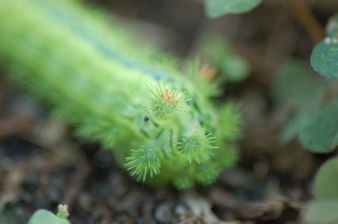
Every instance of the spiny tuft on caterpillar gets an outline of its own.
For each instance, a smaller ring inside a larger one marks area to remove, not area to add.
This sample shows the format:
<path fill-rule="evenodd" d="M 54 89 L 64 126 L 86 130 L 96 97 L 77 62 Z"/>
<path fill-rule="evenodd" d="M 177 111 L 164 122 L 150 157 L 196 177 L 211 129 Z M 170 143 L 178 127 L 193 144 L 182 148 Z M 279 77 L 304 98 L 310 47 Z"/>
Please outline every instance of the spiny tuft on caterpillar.
<path fill-rule="evenodd" d="M 223 169 L 234 164 L 237 157 L 234 144 L 240 133 L 240 117 L 237 106 L 233 103 L 216 106 L 210 98 L 217 92 L 214 77 L 207 79 L 201 73 L 201 66 L 194 62 L 184 71 L 178 68 L 172 57 L 150 47 L 145 50 L 131 31 L 124 29 L 114 17 L 108 20 L 104 14 L 85 7 L 77 1 L 67 0 L 12 0 L 0 2 L 0 62 L 7 71 L 7 77 L 20 87 L 24 88 L 32 95 L 49 104 L 53 112 L 61 119 L 77 128 L 75 132 L 77 136 L 101 143 L 104 148 L 113 152 L 117 162 L 129 172 L 132 177 L 153 186 L 162 186 L 166 184 L 172 184 L 181 189 L 192 187 L 196 184 L 212 184 Z"/>

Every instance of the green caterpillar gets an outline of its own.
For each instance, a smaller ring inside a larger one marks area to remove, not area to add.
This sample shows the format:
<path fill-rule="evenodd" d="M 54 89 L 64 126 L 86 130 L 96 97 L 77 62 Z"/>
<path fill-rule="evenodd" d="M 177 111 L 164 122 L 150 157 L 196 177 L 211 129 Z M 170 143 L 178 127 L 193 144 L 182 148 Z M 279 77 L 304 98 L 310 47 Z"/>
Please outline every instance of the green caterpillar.
<path fill-rule="evenodd" d="M 180 189 L 186 189 L 198 183 L 205 185 L 213 183 L 224 168 L 233 165 L 237 157 L 234 142 L 240 134 L 240 115 L 235 104 L 231 102 L 217 108 L 210 100 L 215 93 L 217 83 L 209 83 L 203 77 L 198 66 L 194 63 L 182 73 L 170 57 L 144 45 L 129 31 L 123 29 L 118 23 L 111 22 L 99 11 L 85 8 L 76 1 L 62 0 L 11 0 L 0 2 L 0 55 L 1 63 L 8 73 L 9 79 L 35 96 L 49 104 L 56 115 L 77 128 L 75 135 L 98 142 L 113 152 L 118 163 L 126 169 L 137 180 L 156 186 L 173 184 Z"/>

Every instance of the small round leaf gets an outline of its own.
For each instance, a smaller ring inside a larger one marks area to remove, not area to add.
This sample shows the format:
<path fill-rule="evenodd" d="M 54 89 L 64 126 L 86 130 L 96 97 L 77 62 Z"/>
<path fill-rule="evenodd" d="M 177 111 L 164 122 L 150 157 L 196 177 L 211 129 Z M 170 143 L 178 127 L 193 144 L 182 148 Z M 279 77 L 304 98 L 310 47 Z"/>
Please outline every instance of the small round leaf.
<path fill-rule="evenodd" d="M 241 13 L 246 12 L 252 9 L 258 5 L 263 0 L 204 0 L 206 8 L 207 16 L 211 18 L 214 18 L 222 16 L 226 14 L 233 13 Z"/>
<path fill-rule="evenodd" d="M 315 70 L 319 72 L 322 75 L 334 78 L 338 78 L 338 14 L 337 14 L 331 18 L 328 23 L 326 29 L 327 37 L 315 47 L 312 53 L 311 58 L 311 63 Z"/>
<path fill-rule="evenodd" d="M 338 99 L 332 101 L 327 105 L 318 111 L 311 121 L 300 133 L 300 139 L 303 145 L 311 150 L 311 151 L 319 153 L 326 153 L 331 151 L 335 149 L 338 144 Z"/>
<path fill-rule="evenodd" d="M 313 189 L 315 196 L 321 199 L 334 199 L 338 201 L 338 181 L 337 177 L 338 169 L 338 158 L 333 158 L 335 159 L 331 159 L 322 165 L 317 174 L 314 182 Z"/>
<path fill-rule="evenodd" d="M 36 211 L 30 219 L 28 223 L 29 224 L 70 224 L 70 222 L 65 219 L 60 218 L 51 212 L 46 210 L 41 209 L 37 211 Z"/>
<path fill-rule="evenodd" d="M 338 223 L 338 200 L 317 200 L 319 201 L 314 201 L 312 202 L 305 208 L 303 216 L 303 222 L 301 223 L 308 224 L 331 224 Z"/>
<path fill-rule="evenodd" d="M 327 37 L 324 41 L 318 44 L 314 49 L 311 56 L 311 63 L 315 70 L 321 74 L 322 75 L 334 78 L 338 78 L 338 39 L 336 38 L 331 37 Z"/>

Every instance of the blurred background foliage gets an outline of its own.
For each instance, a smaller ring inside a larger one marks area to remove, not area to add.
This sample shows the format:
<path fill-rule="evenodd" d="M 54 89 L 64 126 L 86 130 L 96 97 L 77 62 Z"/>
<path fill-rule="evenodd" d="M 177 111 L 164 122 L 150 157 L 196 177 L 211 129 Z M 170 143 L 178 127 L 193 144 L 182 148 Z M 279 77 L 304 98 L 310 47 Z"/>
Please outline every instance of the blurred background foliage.
<path fill-rule="evenodd" d="M 335 157 L 338 143 L 338 85 L 337 81 L 338 63 L 337 21 L 338 3 L 331 0 L 306 0 L 229 1 L 237 3 L 228 7 L 223 5 L 224 1 L 138 0 L 85 0 L 86 4 L 98 6 L 115 15 L 119 15 L 121 22 L 161 49 L 177 56 L 181 61 L 192 60 L 198 55 L 206 69 L 209 78 L 221 79 L 223 83 L 218 99 L 233 98 L 240 101 L 245 122 L 245 129 L 240 145 L 241 160 L 238 167 L 224 174 L 216 185 L 206 190 L 197 188 L 198 195 L 214 210 L 205 213 L 216 215 L 218 220 L 240 220 L 267 223 L 303 222 L 308 223 L 335 223 L 337 219 L 337 161 Z M 197 220 L 206 220 L 196 210 L 197 203 L 191 203 L 192 197 L 166 189 L 155 191 L 146 189 L 132 182 L 113 165 L 109 155 L 102 153 L 97 147 L 72 140 L 66 128 L 50 119 L 42 108 L 1 80 L 0 153 L 1 195 L 15 195 L 9 199 L 2 196 L 0 200 L 0 208 L 5 210 L 0 218 L 3 223 L 21 223 L 29 217 L 33 210 L 42 207 L 53 209 L 56 203 L 68 198 L 64 188 L 74 188 L 74 183 L 68 180 L 78 177 L 78 166 L 61 164 L 47 175 L 49 182 L 41 181 L 43 171 L 37 169 L 22 171 L 16 164 L 42 157 L 55 158 L 55 146 L 62 151 L 80 147 L 87 165 L 92 171 L 83 181 L 75 185 L 84 186 L 77 194 L 78 201 L 70 201 L 72 223 L 108 223 L 112 221 L 131 223 L 136 219 L 147 223 L 171 223 L 181 221 L 186 224 L 191 216 Z M 13 188 L 11 174 L 15 169 L 21 176 L 22 188 Z M 274 204 L 276 198 L 283 198 L 283 206 Z M 265 207 L 254 203 L 262 200 L 269 203 Z M 37 146 L 49 149 L 48 153 L 42 153 Z M 244 14 L 222 14 L 244 12 L 254 10 Z M 327 24 L 326 35 L 323 28 Z"/>

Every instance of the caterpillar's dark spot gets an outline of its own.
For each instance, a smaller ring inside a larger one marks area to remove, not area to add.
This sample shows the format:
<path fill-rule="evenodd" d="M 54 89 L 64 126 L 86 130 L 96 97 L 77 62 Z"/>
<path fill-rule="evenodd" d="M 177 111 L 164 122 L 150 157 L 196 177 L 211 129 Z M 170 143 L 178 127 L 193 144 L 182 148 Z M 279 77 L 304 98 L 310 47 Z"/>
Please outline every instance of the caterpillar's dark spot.
<path fill-rule="evenodd" d="M 204 126 L 205 122 L 203 118 L 201 116 L 198 120 L 201 126 Z"/>
<path fill-rule="evenodd" d="M 189 98 L 185 101 L 187 105 L 191 106 L 192 104 L 192 100 L 193 99 Z"/>
<path fill-rule="evenodd" d="M 144 119 L 145 122 L 149 121 L 149 117 L 147 116 L 145 116 Z"/>

